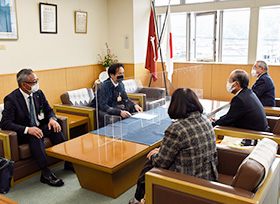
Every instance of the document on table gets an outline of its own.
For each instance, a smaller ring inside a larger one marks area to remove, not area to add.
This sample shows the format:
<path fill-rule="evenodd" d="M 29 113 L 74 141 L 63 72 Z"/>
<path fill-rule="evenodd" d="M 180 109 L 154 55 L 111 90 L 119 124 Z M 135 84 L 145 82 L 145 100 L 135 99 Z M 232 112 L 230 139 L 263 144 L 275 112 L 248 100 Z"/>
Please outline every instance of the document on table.
<path fill-rule="evenodd" d="M 132 116 L 132 117 L 136 118 L 149 120 L 153 119 L 157 117 L 157 115 L 150 114 L 146 113 L 137 113 Z"/>

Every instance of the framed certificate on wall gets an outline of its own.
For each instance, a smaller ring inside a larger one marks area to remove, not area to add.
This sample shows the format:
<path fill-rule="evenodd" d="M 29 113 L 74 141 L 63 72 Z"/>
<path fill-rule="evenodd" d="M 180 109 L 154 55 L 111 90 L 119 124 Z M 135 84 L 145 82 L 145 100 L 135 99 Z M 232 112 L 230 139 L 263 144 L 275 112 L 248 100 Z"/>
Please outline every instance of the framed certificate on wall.
<path fill-rule="evenodd" d="M 43 3 L 39 3 L 40 22 L 40 33 L 44 33 L 57 34 L 57 5 L 53 4 Z"/>
<path fill-rule="evenodd" d="M 87 12 L 83 11 L 75 11 L 75 33 L 87 33 Z"/>

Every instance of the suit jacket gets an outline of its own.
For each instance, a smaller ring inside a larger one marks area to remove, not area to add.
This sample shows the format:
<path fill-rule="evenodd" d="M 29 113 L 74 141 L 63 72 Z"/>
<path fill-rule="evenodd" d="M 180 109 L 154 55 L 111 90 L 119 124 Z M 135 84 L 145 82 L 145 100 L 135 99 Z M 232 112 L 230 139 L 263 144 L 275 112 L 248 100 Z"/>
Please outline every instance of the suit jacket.
<path fill-rule="evenodd" d="M 216 121 L 212 122 L 213 127 L 214 126 L 216 125 L 231 126 L 239 128 L 248 129 L 259 131 L 269 131 L 268 123 L 266 117 L 265 111 L 263 106 L 257 97 L 250 88 L 244 88 L 231 100 L 229 112 Z"/>
<path fill-rule="evenodd" d="M 276 105 L 275 98 L 275 87 L 273 81 L 267 72 L 263 74 L 256 80 L 256 81 L 252 87 L 252 89 L 259 99 L 263 105 L 264 106 L 269 106 L 273 107 Z"/>
<path fill-rule="evenodd" d="M 160 149 L 158 153 L 153 155 L 151 159 L 153 166 L 170 170 L 204 179 L 211 180 L 217 180 L 218 174 L 216 167 L 217 162 L 216 141 L 215 134 L 212 126 L 209 120 L 204 117 L 197 111 L 191 113 L 188 117 L 184 119 L 180 119 L 172 124 L 166 129 Z"/>
<path fill-rule="evenodd" d="M 117 87 L 116 88 L 109 77 L 108 79 L 103 82 L 98 88 L 97 95 L 98 102 L 98 106 L 99 110 L 100 110 L 107 113 L 111 115 L 119 115 L 120 117 L 121 109 L 115 107 L 118 105 L 124 105 L 126 110 L 132 112 L 134 111 L 134 107 L 135 103 L 130 99 L 129 99 L 125 90 L 123 82 L 119 82 Z M 96 107 L 96 98 L 94 98 L 91 107 Z M 118 102 L 117 99 L 120 96 L 122 100 Z"/>
<path fill-rule="evenodd" d="M 30 127 L 30 114 L 28 110 L 27 105 L 23 96 L 19 89 L 16 89 L 11 93 L 4 98 L 4 109 L 2 115 L 2 119 L 0 125 L 1 129 L 12 130 L 16 132 L 17 132 L 18 136 L 20 137 L 24 135 L 24 131 L 26 127 Z M 37 118 L 40 123 L 40 127 L 42 125 L 48 124 L 49 120 L 51 117 L 55 117 L 55 115 L 52 109 L 49 105 L 42 91 L 40 90 L 39 90 L 35 93 L 33 93 L 33 97 L 36 114 L 35 114 Z M 44 118 L 40 120 L 39 120 L 38 116 L 41 112 L 45 113 L 44 114 Z"/>

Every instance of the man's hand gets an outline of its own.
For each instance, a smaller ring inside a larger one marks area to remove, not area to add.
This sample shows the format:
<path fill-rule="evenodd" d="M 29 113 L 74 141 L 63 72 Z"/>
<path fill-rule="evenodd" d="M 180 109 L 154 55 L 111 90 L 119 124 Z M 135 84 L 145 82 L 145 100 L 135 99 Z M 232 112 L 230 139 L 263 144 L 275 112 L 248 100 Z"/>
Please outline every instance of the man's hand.
<path fill-rule="evenodd" d="M 121 111 L 121 115 L 123 118 L 127 118 L 131 117 L 131 114 L 127 111 Z"/>
<path fill-rule="evenodd" d="M 151 150 L 147 156 L 148 159 L 151 160 L 151 156 L 154 154 L 157 154 L 158 153 L 160 148 L 156 148 L 152 150 Z"/>
<path fill-rule="evenodd" d="M 61 130 L 61 128 L 58 122 L 53 119 L 50 119 L 48 125 L 49 130 L 51 130 L 51 126 L 52 128 L 53 126 L 54 132 L 60 132 Z"/>
<path fill-rule="evenodd" d="M 28 129 L 27 133 L 36 137 L 39 139 L 43 137 L 43 133 L 42 130 L 37 127 L 28 127 Z"/>
<path fill-rule="evenodd" d="M 143 112 L 142 108 L 138 105 L 136 104 L 134 107 L 137 112 Z"/>

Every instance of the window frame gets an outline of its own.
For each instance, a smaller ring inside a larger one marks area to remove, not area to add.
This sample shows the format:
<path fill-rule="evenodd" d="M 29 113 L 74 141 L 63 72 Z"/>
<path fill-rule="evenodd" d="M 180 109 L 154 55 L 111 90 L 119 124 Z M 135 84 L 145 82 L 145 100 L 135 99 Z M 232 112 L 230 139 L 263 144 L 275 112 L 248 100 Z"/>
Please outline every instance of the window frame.
<path fill-rule="evenodd" d="M 217 11 L 221 12 L 218 18 L 219 22 L 218 27 L 218 42 L 216 42 L 216 47 L 217 45 L 216 51 L 219 53 L 216 53 L 216 58 L 215 62 L 221 62 L 222 52 L 222 41 L 221 43 L 222 35 L 222 26 L 221 26 L 223 19 L 223 11 L 229 9 L 235 9 L 250 8 L 249 36 L 248 45 L 248 53 L 247 64 L 253 64 L 256 60 L 257 56 L 258 40 L 258 35 L 259 13 L 260 7 L 271 6 L 280 6 L 280 1 L 271 1 L 249 0 L 234 0 L 224 1 L 216 0 L 213 2 L 207 2 L 203 3 L 203 2 L 191 4 L 185 4 L 184 0 L 180 0 L 180 5 L 171 5 L 171 12 L 174 13 L 183 13 L 183 12 L 187 13 L 186 26 L 187 30 L 189 26 L 188 23 L 190 24 L 188 17 L 189 13 L 196 12 L 202 12 Z M 164 14 L 167 6 L 157 6 L 155 9 L 157 15 Z M 189 39 L 186 39 L 186 60 L 190 62 L 190 56 L 188 51 L 190 43 Z M 185 36 L 189 36 L 188 35 L 190 31 L 188 29 Z M 236 62 L 240 65 L 241 63 Z"/>

